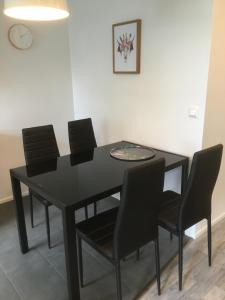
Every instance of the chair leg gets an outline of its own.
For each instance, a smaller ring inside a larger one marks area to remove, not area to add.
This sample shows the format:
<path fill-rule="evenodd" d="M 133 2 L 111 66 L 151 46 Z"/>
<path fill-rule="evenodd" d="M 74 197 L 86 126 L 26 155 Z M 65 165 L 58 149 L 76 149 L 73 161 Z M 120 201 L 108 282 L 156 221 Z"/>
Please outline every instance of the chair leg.
<path fill-rule="evenodd" d="M 122 300 L 122 292 L 121 281 L 121 277 L 120 262 L 116 262 L 115 268 L 116 274 L 117 291 L 117 300 Z"/>
<path fill-rule="evenodd" d="M 210 216 L 207 221 L 208 225 L 208 260 L 209 266 L 211 266 L 211 262 L 212 250 L 212 241 L 211 226 L 211 216 Z"/>
<path fill-rule="evenodd" d="M 88 218 L 88 206 L 85 206 L 85 217 L 87 221 Z"/>
<path fill-rule="evenodd" d="M 181 292 L 182 288 L 182 281 L 183 265 L 183 232 L 180 232 L 179 235 L 179 264 L 178 262 L 179 270 L 179 289 Z"/>
<path fill-rule="evenodd" d="M 30 207 L 30 211 L 31 223 L 31 227 L 34 228 L 34 224 L 33 209 L 33 196 L 31 191 L 29 189 L 29 193 Z"/>
<path fill-rule="evenodd" d="M 98 215 L 97 214 L 97 202 L 94 202 L 94 216 Z"/>
<path fill-rule="evenodd" d="M 173 234 L 174 233 L 170 232 L 170 238 L 171 242 L 173 239 Z"/>
<path fill-rule="evenodd" d="M 78 264 L 79 268 L 80 280 L 80 284 L 83 289 L 84 286 L 83 270 L 83 262 L 82 247 L 82 241 L 80 237 L 78 236 L 77 235 L 78 250 L 77 248 L 78 252 Z"/>
<path fill-rule="evenodd" d="M 158 238 L 154 241 L 155 247 L 155 255 L 156 267 L 156 271 L 157 283 L 158 295 L 162 294 L 161 293 L 161 289 L 160 274 L 160 262 L 159 247 L 159 242 Z"/>
<path fill-rule="evenodd" d="M 137 260 L 140 260 L 140 249 L 138 249 L 136 253 L 136 256 Z"/>
<path fill-rule="evenodd" d="M 49 249 L 51 249 L 51 245 L 50 234 L 50 229 L 49 214 L 49 210 L 48 206 L 45 206 L 46 223 L 46 229 L 47 235 L 48 245 Z"/>

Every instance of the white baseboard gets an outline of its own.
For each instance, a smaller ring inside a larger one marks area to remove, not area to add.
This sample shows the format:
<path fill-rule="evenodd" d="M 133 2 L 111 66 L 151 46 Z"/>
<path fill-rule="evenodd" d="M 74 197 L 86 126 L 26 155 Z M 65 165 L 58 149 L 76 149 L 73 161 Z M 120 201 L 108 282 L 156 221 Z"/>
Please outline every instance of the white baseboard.
<path fill-rule="evenodd" d="M 4 203 L 5 203 L 9 202 L 13 200 L 13 196 L 11 194 L 10 196 L 1 198 L 0 201 L 0 205 Z M 28 195 L 28 191 L 24 192 L 22 194 L 23 197 Z"/>
<path fill-rule="evenodd" d="M 196 229 L 195 231 L 196 225 L 195 225 L 191 227 L 185 231 L 185 235 L 193 239 L 197 238 L 196 237 Z"/>
<path fill-rule="evenodd" d="M 204 226 L 200 228 L 200 229 L 196 231 L 195 235 L 195 239 L 199 238 L 199 237 L 207 231 L 207 225 L 204 225 Z M 213 220 L 212 221 L 212 226 L 214 226 L 225 218 L 225 212 L 223 212 L 223 213 Z"/>
<path fill-rule="evenodd" d="M 11 195 L 7 197 L 5 197 L 0 199 L 0 204 L 1 204 L 12 201 L 12 195 Z"/>

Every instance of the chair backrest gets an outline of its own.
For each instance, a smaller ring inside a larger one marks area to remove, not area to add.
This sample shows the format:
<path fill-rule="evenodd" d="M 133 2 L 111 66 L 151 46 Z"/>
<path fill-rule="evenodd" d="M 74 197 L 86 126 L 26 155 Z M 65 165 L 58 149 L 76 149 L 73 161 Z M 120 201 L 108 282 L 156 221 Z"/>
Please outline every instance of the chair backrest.
<path fill-rule="evenodd" d="M 124 175 L 124 180 L 119 210 L 114 233 L 114 254 L 117 259 L 120 259 L 136 250 L 150 241 L 156 239 L 158 235 L 158 224 L 157 219 L 161 195 L 163 190 L 164 180 L 165 162 L 163 158 L 154 162 L 141 165 L 127 170 Z"/>
<path fill-rule="evenodd" d="M 200 151 L 195 153 L 193 159 L 190 173 L 185 191 L 182 200 L 180 209 L 179 220 L 179 226 L 182 230 L 186 229 L 200 221 L 211 216 L 211 201 L 212 195 L 214 188 L 218 175 L 221 163 L 223 149 L 223 145 L 220 144 Z"/>
<path fill-rule="evenodd" d="M 93 128 L 91 118 L 87 118 L 87 119 L 76 120 L 74 121 L 68 122 L 69 143 L 70 143 L 71 154 L 74 154 L 84 152 L 93 149 L 97 146 Z"/>
<path fill-rule="evenodd" d="M 41 126 L 23 129 L 22 131 L 23 141 L 25 160 L 27 165 L 38 163 L 55 159 L 60 156 L 53 127 L 52 125 L 48 125 L 44 126 Z"/>

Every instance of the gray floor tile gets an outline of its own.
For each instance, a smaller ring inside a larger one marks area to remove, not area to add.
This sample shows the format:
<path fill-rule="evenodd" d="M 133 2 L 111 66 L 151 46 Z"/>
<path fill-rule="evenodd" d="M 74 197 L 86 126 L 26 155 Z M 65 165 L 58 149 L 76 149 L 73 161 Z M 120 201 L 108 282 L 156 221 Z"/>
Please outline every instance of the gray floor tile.
<path fill-rule="evenodd" d="M 66 276 L 61 214 L 59 210 L 53 207 L 50 208 L 51 228 L 51 234 L 52 244 L 55 245 L 50 251 L 47 246 L 44 211 L 43 207 L 35 200 L 35 229 L 30 228 L 30 221 L 28 201 L 26 199 L 25 204 L 25 211 L 30 250 L 26 255 L 22 255 L 19 248 L 18 238 L 13 203 L 10 203 L 0 206 L 0 267 L 4 273 L 0 273 L 0 296 L 3 292 L 4 297 L 0 297 L 1 300 L 31 300 L 67 300 Z M 100 255 L 84 243 L 83 248 L 85 287 L 81 290 L 82 300 L 111 300 L 116 299 L 116 285 L 114 268 Z M 135 255 L 130 255 L 122 265 L 122 282 L 124 299 L 126 300 L 135 298 L 155 277 L 155 272 L 154 249 L 152 243 L 141 249 L 141 258 L 138 262 Z M 161 265 L 166 265 L 170 259 L 176 255 L 177 251 L 177 240 L 170 241 L 168 232 L 160 230 L 160 239 Z M 109 207 L 109 203 L 101 201 L 98 206 L 99 211 L 103 211 Z M 84 217 L 84 210 L 79 210 L 76 214 L 76 219 L 81 221 Z M 110 204 L 110 207 L 118 205 L 117 199 Z M 89 206 L 89 212 L 90 216 L 93 212 L 93 207 Z M 21 299 L 17 297 L 20 295 Z"/>
<path fill-rule="evenodd" d="M 11 282 L 10 282 L 0 268 L 0 299 L 3 300 L 23 300 L 20 297 L 17 293 Z"/>

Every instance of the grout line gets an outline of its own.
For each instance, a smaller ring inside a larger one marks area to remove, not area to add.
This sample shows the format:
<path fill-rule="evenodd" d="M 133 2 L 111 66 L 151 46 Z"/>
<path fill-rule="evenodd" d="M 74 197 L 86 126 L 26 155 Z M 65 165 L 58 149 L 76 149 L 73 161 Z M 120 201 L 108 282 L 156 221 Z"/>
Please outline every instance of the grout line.
<path fill-rule="evenodd" d="M 15 284 L 11 280 L 7 274 L 4 270 L 2 266 L 0 264 L 0 268 L 5 277 L 11 285 L 15 292 L 19 298 L 20 300 L 24 300 L 23 296 L 21 294 L 18 290 Z"/>
<path fill-rule="evenodd" d="M 66 282 L 66 278 L 59 272 L 54 264 L 46 257 L 37 249 L 36 250 L 39 254 L 50 266 L 51 267 L 52 267 L 57 274 Z"/>

